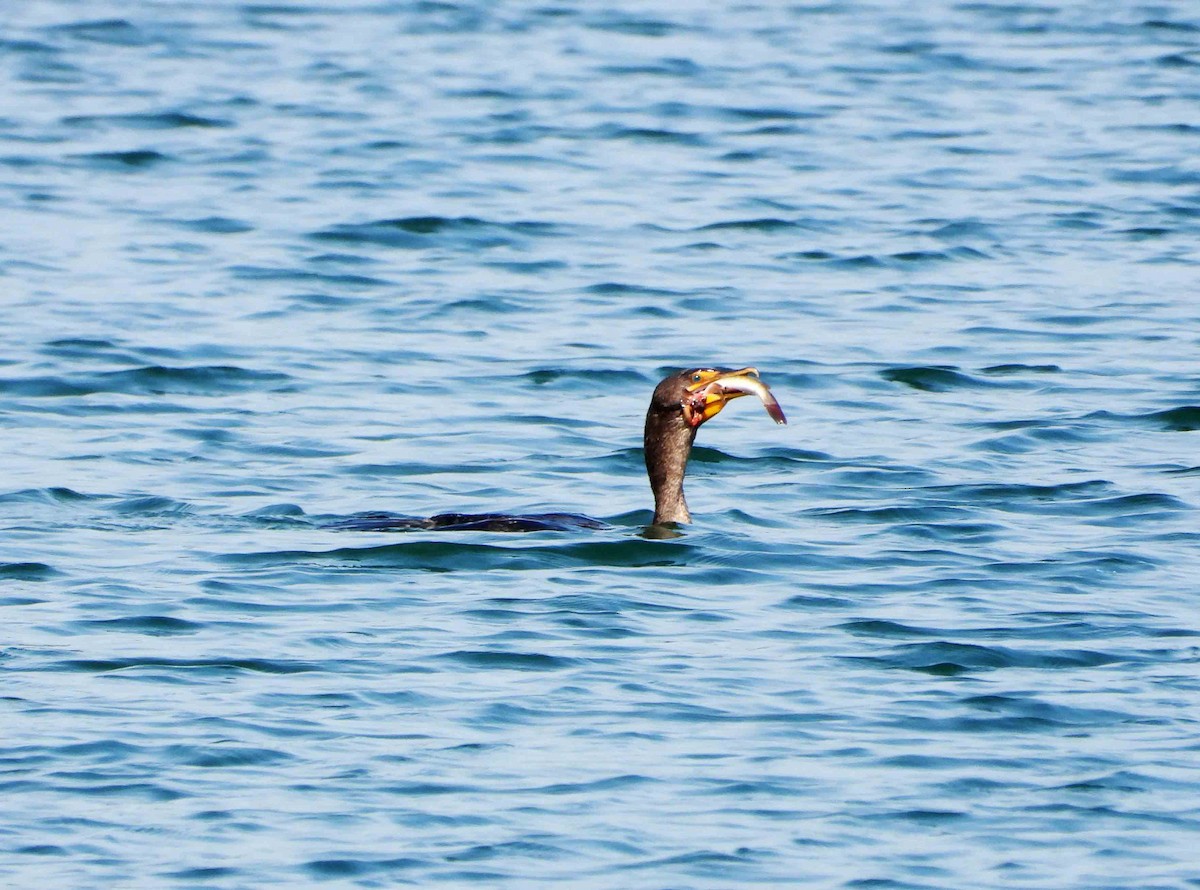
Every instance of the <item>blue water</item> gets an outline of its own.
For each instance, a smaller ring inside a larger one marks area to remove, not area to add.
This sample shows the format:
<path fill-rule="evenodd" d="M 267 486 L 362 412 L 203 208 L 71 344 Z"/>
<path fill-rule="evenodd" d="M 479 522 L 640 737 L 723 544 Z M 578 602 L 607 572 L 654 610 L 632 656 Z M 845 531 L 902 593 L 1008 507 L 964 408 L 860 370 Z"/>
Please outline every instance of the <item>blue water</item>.
<path fill-rule="evenodd" d="M 1200 529 L 1200 334 L 1200 18 L 1189 4 L 795 3 L 129 3 L 44 0 L 4 8 L 0 121 L 0 883 L 14 887 L 210 888 L 451 886 L 613 888 L 1183 888 L 1200 886 Z M 696 523 L 676 538 L 652 537 L 639 430 L 651 388 L 670 368 L 758 365 L 792 420 L 781 428 L 745 399 L 701 429 L 687 488 Z M 365 512 L 582 512 L 612 527 L 536 533 L 338 531 L 329 524 Z"/>

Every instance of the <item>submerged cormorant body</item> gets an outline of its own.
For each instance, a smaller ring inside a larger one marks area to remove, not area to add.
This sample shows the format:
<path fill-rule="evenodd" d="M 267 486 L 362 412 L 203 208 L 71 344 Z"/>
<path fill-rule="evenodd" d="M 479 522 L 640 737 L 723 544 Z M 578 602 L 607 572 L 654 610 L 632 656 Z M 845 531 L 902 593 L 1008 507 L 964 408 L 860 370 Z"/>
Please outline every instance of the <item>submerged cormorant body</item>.
<path fill-rule="evenodd" d="M 787 423 L 782 410 L 755 368 L 731 369 L 697 368 L 672 374 L 662 380 L 655 389 L 647 412 L 644 431 L 644 457 L 655 504 L 654 525 L 688 524 L 692 521 L 682 492 L 688 458 L 699 427 L 720 412 L 731 399 L 750 394 L 758 396 L 771 417 L 779 424 Z M 513 514 L 471 514 L 449 513 L 426 518 L 413 518 L 387 512 L 359 513 L 330 527 L 339 529 L 361 531 L 444 530 L 477 530 L 507 532 L 607 528 L 607 524 L 583 515 L 567 513 Z"/>
<path fill-rule="evenodd" d="M 333 528 L 358 531 L 465 530 L 504 532 L 559 531 L 583 528 L 594 529 L 608 528 L 608 524 L 580 514 L 566 513 L 518 514 L 466 514 L 454 513 L 440 514 L 426 518 L 414 518 L 383 511 L 356 514 L 349 519 L 332 524 Z"/>

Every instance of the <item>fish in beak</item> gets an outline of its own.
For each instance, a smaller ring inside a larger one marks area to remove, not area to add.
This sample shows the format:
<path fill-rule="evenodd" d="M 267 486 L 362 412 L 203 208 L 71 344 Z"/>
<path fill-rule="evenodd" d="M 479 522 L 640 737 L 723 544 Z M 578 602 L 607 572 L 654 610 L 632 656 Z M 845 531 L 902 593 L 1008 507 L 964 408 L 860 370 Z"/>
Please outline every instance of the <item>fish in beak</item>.
<path fill-rule="evenodd" d="M 778 424 L 786 424 L 786 418 L 779 404 L 770 391 L 768 386 L 760 380 L 757 368 L 750 367 L 737 370 L 721 369 L 700 369 L 689 372 L 690 380 L 685 387 L 682 405 L 684 420 L 693 429 L 720 413 L 729 400 L 751 394 L 758 396 L 770 416 Z"/>

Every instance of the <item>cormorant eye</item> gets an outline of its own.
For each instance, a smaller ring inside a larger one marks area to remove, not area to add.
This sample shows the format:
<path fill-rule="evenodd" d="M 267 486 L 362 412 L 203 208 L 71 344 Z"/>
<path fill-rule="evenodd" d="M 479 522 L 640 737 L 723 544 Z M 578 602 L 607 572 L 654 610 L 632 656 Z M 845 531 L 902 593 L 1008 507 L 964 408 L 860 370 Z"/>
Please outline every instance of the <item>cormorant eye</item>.
<path fill-rule="evenodd" d="M 697 373 L 692 376 L 692 382 L 700 382 L 702 378 L 702 374 Z"/>

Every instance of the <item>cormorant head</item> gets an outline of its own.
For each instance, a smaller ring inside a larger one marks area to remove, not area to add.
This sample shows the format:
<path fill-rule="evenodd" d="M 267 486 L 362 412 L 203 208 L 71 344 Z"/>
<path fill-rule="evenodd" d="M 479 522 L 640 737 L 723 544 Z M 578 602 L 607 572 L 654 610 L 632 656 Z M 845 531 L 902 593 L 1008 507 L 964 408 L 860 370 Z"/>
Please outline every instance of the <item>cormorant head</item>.
<path fill-rule="evenodd" d="M 750 367 L 741 369 L 699 368 L 690 369 L 668 376 L 658 384 L 652 396 L 651 410 L 660 413 L 678 413 L 685 427 L 695 429 L 719 413 L 730 400 L 749 394 L 757 395 L 772 418 L 779 424 L 787 423 L 784 413 L 765 383 L 760 380 L 757 369 Z"/>

